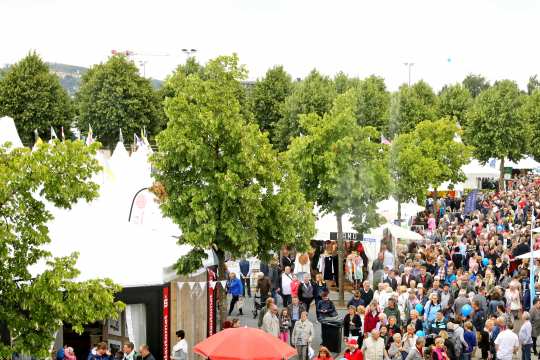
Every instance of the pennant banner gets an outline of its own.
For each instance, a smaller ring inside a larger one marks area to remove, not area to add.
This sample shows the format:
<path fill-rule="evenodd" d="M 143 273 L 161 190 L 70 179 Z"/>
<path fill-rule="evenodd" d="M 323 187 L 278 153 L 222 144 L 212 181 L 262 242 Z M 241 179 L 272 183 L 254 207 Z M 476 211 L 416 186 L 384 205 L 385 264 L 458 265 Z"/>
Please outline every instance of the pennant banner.
<path fill-rule="evenodd" d="M 204 291 L 206 289 L 207 283 L 206 281 L 202 282 L 199 282 L 199 284 L 202 290 Z"/>
<path fill-rule="evenodd" d="M 210 281 L 209 283 L 209 287 L 212 289 L 214 289 L 217 283 L 216 281 Z"/>
<path fill-rule="evenodd" d="M 195 282 L 188 282 L 190 288 L 193 292 L 194 285 L 197 283 Z"/>
<path fill-rule="evenodd" d="M 182 290 L 182 288 L 185 283 L 183 282 L 177 282 L 178 289 L 181 290 Z"/>
<path fill-rule="evenodd" d="M 220 281 L 222 288 L 224 289 L 226 288 L 227 280 L 224 280 Z"/>

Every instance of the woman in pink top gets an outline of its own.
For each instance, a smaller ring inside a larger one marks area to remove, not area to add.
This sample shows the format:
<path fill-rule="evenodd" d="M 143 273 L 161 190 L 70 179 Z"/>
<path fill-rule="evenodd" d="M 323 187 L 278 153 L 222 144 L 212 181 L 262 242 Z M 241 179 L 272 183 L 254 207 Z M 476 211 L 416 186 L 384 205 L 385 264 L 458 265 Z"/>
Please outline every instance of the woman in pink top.
<path fill-rule="evenodd" d="M 427 222 L 428 228 L 429 231 L 433 232 L 435 230 L 436 226 L 436 221 L 433 215 L 434 214 L 430 214 Z"/>

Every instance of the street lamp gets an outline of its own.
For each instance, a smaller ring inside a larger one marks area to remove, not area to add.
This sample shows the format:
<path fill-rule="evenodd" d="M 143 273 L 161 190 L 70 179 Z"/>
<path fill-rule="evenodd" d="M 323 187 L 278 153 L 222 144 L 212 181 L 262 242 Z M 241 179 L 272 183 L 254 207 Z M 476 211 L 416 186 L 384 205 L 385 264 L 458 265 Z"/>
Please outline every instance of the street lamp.
<path fill-rule="evenodd" d="M 197 50 L 192 48 L 192 49 L 191 49 L 184 48 L 180 50 L 186 55 L 187 59 L 188 58 L 193 54 L 197 52 Z"/>
<path fill-rule="evenodd" d="M 415 64 L 411 62 L 405 62 L 404 65 L 408 67 L 408 85 L 410 88 L 411 84 L 411 67 Z"/>

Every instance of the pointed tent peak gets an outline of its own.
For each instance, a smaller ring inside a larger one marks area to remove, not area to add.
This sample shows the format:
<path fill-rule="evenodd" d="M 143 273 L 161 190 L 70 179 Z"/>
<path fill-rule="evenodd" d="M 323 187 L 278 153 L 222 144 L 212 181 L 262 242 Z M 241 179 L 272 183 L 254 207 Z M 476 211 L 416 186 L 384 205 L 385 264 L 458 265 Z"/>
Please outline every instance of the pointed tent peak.
<path fill-rule="evenodd" d="M 14 121 L 11 117 L 5 116 L 0 118 L 0 145 L 4 145 L 7 141 L 11 143 L 11 148 L 22 148 L 23 146 L 22 142 L 20 138 L 16 127 Z"/>
<path fill-rule="evenodd" d="M 127 159 L 129 158 L 129 154 L 125 147 L 124 143 L 120 141 L 116 143 L 116 145 L 111 157 L 111 160 Z"/>
<path fill-rule="evenodd" d="M 90 145 L 94 142 L 93 133 L 91 126 L 90 124 L 89 127 L 88 132 L 86 140 L 86 145 Z"/>
<path fill-rule="evenodd" d="M 122 130 L 120 127 L 119 132 L 119 143 L 124 143 L 123 132 L 122 134 Z"/>

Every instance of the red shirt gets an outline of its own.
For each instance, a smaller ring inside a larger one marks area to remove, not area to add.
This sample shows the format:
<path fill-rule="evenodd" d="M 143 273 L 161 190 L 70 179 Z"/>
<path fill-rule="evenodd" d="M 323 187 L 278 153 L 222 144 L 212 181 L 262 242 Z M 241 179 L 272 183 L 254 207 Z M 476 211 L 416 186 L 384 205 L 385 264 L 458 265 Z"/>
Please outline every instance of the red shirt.
<path fill-rule="evenodd" d="M 366 313 L 364 321 L 364 333 L 368 334 L 369 333 L 374 329 L 375 329 L 378 322 L 379 322 L 379 317 L 378 319 L 379 313 L 377 312 L 374 316 L 371 311 L 370 311 Z"/>
<path fill-rule="evenodd" d="M 344 353 L 344 358 L 348 360 L 363 360 L 363 355 L 361 350 L 360 349 L 356 349 L 352 354 L 348 348 Z"/>

